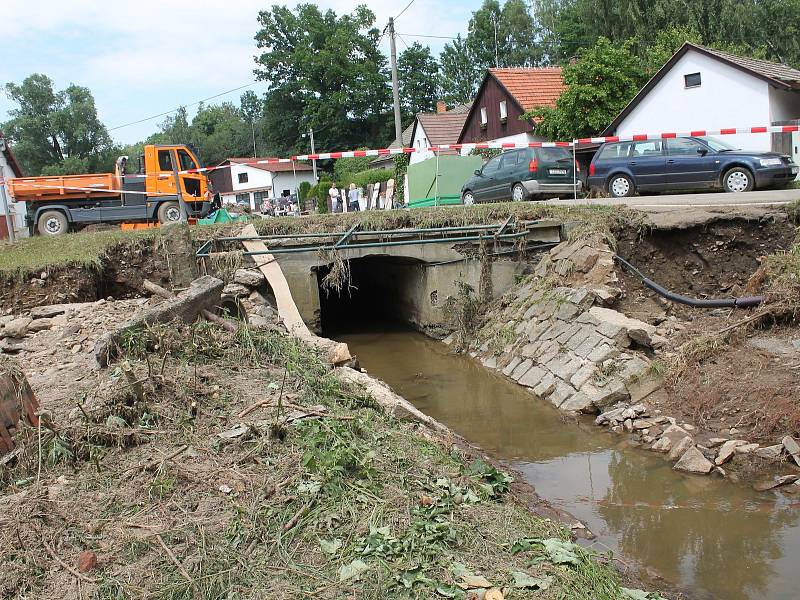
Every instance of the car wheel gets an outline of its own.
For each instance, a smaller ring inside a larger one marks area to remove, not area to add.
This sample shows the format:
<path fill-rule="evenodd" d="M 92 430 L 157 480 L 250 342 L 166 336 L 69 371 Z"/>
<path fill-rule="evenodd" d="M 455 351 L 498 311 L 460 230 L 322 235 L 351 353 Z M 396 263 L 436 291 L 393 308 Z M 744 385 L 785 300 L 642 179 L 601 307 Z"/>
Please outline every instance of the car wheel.
<path fill-rule="evenodd" d="M 512 200 L 516 202 L 524 201 L 528 199 L 528 194 L 524 187 L 521 183 L 516 183 L 512 188 Z"/>
<path fill-rule="evenodd" d="M 181 213 L 180 208 L 177 202 L 171 201 L 163 203 L 159 206 L 157 215 L 159 223 L 164 224 L 166 223 L 177 222 L 181 220 Z"/>
<path fill-rule="evenodd" d="M 471 191 L 467 191 L 462 194 L 462 201 L 463 205 L 467 206 L 471 206 L 475 203 L 475 199 L 473 194 Z"/>
<path fill-rule="evenodd" d="M 629 197 L 633 195 L 635 190 L 633 182 L 629 177 L 623 174 L 613 175 L 608 184 L 608 191 L 612 197 L 618 198 L 625 197 Z"/>
<path fill-rule="evenodd" d="M 723 188 L 726 192 L 735 193 L 746 192 L 752 190 L 754 186 L 754 182 L 752 174 L 748 169 L 741 167 L 734 167 L 726 172 L 723 177 Z"/>
<path fill-rule="evenodd" d="M 37 230 L 40 235 L 50 236 L 61 235 L 67 233 L 69 225 L 66 215 L 62 212 L 57 210 L 43 212 L 39 217 L 37 223 Z"/>

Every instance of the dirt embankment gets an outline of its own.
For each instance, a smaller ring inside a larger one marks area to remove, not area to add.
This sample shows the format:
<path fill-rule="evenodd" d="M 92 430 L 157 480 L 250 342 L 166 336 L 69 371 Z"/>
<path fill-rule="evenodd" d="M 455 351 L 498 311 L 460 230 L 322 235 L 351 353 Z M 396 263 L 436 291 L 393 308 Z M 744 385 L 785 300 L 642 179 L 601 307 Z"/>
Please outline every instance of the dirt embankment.
<path fill-rule="evenodd" d="M 642 284 L 638 277 L 625 271 L 619 271 L 623 296 L 620 302 L 621 310 L 629 315 L 658 326 L 668 336 L 670 343 L 664 354 L 680 362 L 679 372 L 667 377 L 668 394 L 658 396 L 656 408 L 721 436 L 774 445 L 785 435 L 797 436 L 800 432 L 800 329 L 790 320 L 759 319 L 751 326 L 733 327 L 759 313 L 759 309 L 698 309 L 666 301 Z M 748 288 L 748 284 L 770 256 L 796 251 L 797 233 L 795 226 L 780 212 L 770 217 L 757 220 L 718 221 L 705 225 L 679 230 L 655 230 L 641 238 L 625 234 L 620 238 L 618 252 L 660 285 L 683 295 L 700 298 L 726 298 L 769 292 L 769 281 L 757 281 Z"/>
<path fill-rule="evenodd" d="M 38 306 L 65 303 L 92 302 L 102 298 L 129 299 L 139 296 L 142 279 L 148 279 L 162 285 L 169 281 L 169 270 L 157 239 L 129 243 L 120 243 L 110 247 L 100 259 L 100 264 L 75 264 L 38 270 L 24 273 L 0 274 L 0 304 L 7 310 L 16 312 Z"/>

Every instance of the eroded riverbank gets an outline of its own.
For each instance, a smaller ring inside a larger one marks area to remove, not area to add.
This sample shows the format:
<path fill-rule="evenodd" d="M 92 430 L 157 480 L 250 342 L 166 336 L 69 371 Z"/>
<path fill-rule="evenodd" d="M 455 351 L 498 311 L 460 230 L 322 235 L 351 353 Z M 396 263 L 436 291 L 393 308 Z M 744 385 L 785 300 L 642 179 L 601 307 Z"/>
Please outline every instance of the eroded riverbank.
<path fill-rule="evenodd" d="M 678 474 L 662 457 L 638 451 L 592 425 L 590 419 L 571 420 L 546 402 L 535 399 L 527 390 L 489 371 L 473 359 L 451 354 L 448 346 L 411 331 L 392 330 L 341 335 L 336 338 L 347 343 L 368 372 L 383 379 L 418 408 L 521 472 L 543 498 L 577 516 L 597 535 L 597 549 L 610 548 L 638 561 L 641 567 L 683 589 L 690 597 L 736 599 L 795 599 L 800 580 L 795 560 L 800 548 L 800 515 L 797 498 L 782 492 L 761 493 L 726 481 Z"/>

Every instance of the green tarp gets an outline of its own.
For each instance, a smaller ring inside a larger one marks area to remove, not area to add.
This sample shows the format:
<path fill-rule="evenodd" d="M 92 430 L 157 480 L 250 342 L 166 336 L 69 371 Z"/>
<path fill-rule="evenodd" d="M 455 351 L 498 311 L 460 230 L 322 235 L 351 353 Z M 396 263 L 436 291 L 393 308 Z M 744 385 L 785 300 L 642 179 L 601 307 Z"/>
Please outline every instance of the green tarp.
<path fill-rule="evenodd" d="M 221 208 L 202 219 L 198 219 L 198 224 L 218 224 L 234 222 L 245 222 L 249 219 L 244 215 L 238 216 L 232 216 L 225 208 Z"/>
<path fill-rule="evenodd" d="M 438 188 L 436 183 L 437 161 L 435 157 L 410 165 L 408 169 L 409 207 L 423 207 L 427 206 L 461 204 L 460 194 L 462 186 L 473 174 L 475 170 L 481 168 L 483 161 L 480 156 L 461 156 L 445 155 L 438 158 Z"/>

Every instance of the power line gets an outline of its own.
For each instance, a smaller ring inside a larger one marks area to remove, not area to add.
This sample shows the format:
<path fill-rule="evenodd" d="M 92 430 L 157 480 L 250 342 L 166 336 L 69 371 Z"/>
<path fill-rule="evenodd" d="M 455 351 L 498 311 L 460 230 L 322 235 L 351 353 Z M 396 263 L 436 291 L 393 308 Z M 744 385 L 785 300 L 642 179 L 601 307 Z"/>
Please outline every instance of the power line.
<path fill-rule="evenodd" d="M 183 108 L 200 104 L 207 101 L 247 88 L 260 82 L 257 80 L 249 83 L 211 96 L 194 102 L 182 105 L 174 109 L 167 111 L 148 117 L 124 124 L 112 127 L 107 129 L 109 132 L 115 130 L 141 123 L 145 122 L 174 113 Z"/>
<path fill-rule="evenodd" d="M 394 19 L 396 20 L 413 4 L 415 0 L 410 0 L 410 1 L 400 12 Z"/>

